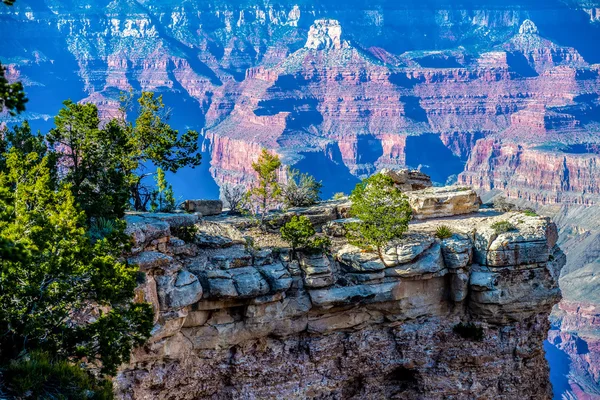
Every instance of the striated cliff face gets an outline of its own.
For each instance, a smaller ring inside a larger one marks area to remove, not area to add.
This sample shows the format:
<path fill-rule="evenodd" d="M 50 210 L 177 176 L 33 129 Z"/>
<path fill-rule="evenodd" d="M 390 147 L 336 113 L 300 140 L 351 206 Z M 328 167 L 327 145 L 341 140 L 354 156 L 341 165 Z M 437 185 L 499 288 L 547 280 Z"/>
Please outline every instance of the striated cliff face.
<path fill-rule="evenodd" d="M 556 142 L 597 147 L 598 65 L 600 54 L 588 39 L 598 33 L 594 6 L 559 0 L 543 7 L 494 1 L 473 7 L 437 0 L 422 7 L 407 7 L 397 2 L 380 0 L 366 6 L 327 1 L 314 5 L 283 0 L 275 3 L 168 1 L 21 1 L 0 15 L 2 59 L 26 85 L 32 101 L 26 117 L 40 121 L 55 113 L 63 97 L 97 102 L 107 118 L 117 113 L 119 91 L 157 90 L 174 109 L 173 122 L 176 126 L 203 129 L 212 143 L 210 157 L 212 177 L 218 182 L 239 182 L 250 177 L 244 163 L 263 145 L 281 154 L 285 160 L 324 179 L 326 196 L 338 190 L 348 191 L 356 181 L 382 167 L 419 166 L 441 184 L 461 173 L 477 140 L 491 135 L 538 143 Z M 343 184 L 332 183 L 328 176 L 338 176 Z M 233 156 L 224 150 L 235 142 Z"/>
<path fill-rule="evenodd" d="M 600 194 L 600 149 L 589 147 L 590 153 L 574 154 L 555 152 L 539 147 L 514 143 L 506 143 L 496 139 L 485 139 L 477 142 L 462 174 L 458 177 L 461 183 L 485 190 L 500 190 L 511 198 L 522 199 L 542 204 L 568 204 L 595 205 L 599 204 Z"/>
<path fill-rule="evenodd" d="M 468 398 L 472 397 L 549 399 L 552 395 L 542 344 L 549 328 L 548 315 L 560 298 L 558 276 L 566 258 L 556 244 L 556 226 L 547 218 L 488 210 L 476 211 L 479 200 L 471 198 L 472 192 L 453 188 L 442 190 L 424 189 L 410 193 L 415 214 L 424 219 L 411 224 L 409 232 L 386 249 L 385 266 L 377 257 L 348 245 L 340 235 L 348 205 L 342 201 L 325 203 L 277 216 L 271 223 L 278 225 L 297 212 L 308 216 L 316 226 L 331 235 L 334 244 L 330 254 L 299 254 L 293 259 L 278 235 L 254 231 L 244 218 L 222 216 L 202 218 L 188 214 L 140 214 L 128 216 L 128 229 L 137 245 L 129 261 L 137 263 L 145 274 L 145 283 L 139 288 L 139 298 L 153 303 L 156 323 L 149 345 L 136 351 L 130 365 L 123 367 L 114 383 L 121 399 L 190 398 L 402 398 Z M 484 335 L 480 341 L 453 331 L 458 323 L 472 322 Z M 199 230 L 193 241 L 187 243 L 175 236 L 181 226 L 195 224 Z M 432 235 L 441 223 L 450 225 L 456 234 L 441 241 Z M 512 221 L 516 230 L 498 234 L 490 225 L 501 220 Z M 248 247 L 244 236 L 254 236 L 254 247 Z M 452 212 L 460 215 L 439 219 Z"/>

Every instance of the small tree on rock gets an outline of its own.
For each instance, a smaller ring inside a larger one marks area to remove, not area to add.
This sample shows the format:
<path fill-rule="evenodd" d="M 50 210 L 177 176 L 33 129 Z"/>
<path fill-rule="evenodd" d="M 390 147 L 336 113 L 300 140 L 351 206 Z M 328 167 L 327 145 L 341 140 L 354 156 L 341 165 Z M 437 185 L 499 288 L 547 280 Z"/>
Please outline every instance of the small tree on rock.
<path fill-rule="evenodd" d="M 278 182 L 278 176 L 277 172 L 281 165 L 281 161 L 277 155 L 270 153 L 267 149 L 263 149 L 257 162 L 253 163 L 252 167 L 258 176 L 258 180 L 253 188 L 249 191 L 247 196 L 250 203 L 260 216 L 260 223 L 263 227 L 266 214 L 273 206 L 279 204 L 281 196 L 281 188 Z"/>
<path fill-rule="evenodd" d="M 318 181 L 311 175 L 307 173 L 302 173 L 295 169 L 288 167 L 287 170 L 288 179 L 286 184 L 282 186 L 283 199 L 286 207 L 307 207 L 316 204 L 320 199 L 319 195 L 322 187 L 322 183 Z"/>
<path fill-rule="evenodd" d="M 226 207 L 228 207 L 231 213 L 237 213 L 241 212 L 244 206 L 244 201 L 246 190 L 243 185 L 238 185 L 224 184 L 221 189 L 221 197 Z"/>
<path fill-rule="evenodd" d="M 284 225 L 280 230 L 282 237 L 282 239 L 289 243 L 293 253 L 295 253 L 298 248 L 304 247 L 308 244 L 311 237 L 315 234 L 315 230 L 310 221 L 306 216 L 298 216 L 294 215 L 289 222 Z"/>
<path fill-rule="evenodd" d="M 302 215 L 299 216 L 295 215 L 280 229 L 282 239 L 289 243 L 294 256 L 299 249 L 312 253 L 324 251 L 326 249 L 331 245 L 329 238 L 322 236 L 315 236 L 316 232 L 309 218 Z"/>
<path fill-rule="evenodd" d="M 376 251 L 381 261 L 387 266 L 384 260 L 383 254 L 385 247 L 391 240 L 401 237 L 403 233 L 407 231 L 412 212 L 406 196 L 400 190 L 395 187 L 391 178 L 377 173 L 357 185 L 350 196 L 352 203 L 350 214 L 361 221 L 348 225 L 348 238 L 351 243 L 365 249 Z"/>
<path fill-rule="evenodd" d="M 175 199 L 173 190 L 172 185 L 167 182 L 166 177 L 164 172 L 161 168 L 157 168 L 157 173 L 155 178 L 157 185 L 157 189 L 153 192 L 152 196 L 151 205 L 151 211 L 172 212 L 175 208 Z"/>

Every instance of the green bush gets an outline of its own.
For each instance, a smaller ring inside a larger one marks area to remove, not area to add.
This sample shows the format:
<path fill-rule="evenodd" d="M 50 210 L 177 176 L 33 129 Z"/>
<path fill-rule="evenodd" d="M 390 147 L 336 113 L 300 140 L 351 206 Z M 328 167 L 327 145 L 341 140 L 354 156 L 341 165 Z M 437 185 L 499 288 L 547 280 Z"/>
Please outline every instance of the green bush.
<path fill-rule="evenodd" d="M 453 332 L 457 334 L 463 338 L 476 341 L 480 341 L 483 340 L 483 328 L 478 326 L 471 322 L 464 324 L 461 322 L 453 327 Z"/>
<path fill-rule="evenodd" d="M 522 211 L 524 215 L 531 217 L 535 217 L 539 215 L 535 212 L 536 211 L 530 209 L 527 209 Z"/>
<path fill-rule="evenodd" d="M 447 226 L 445 225 L 441 225 L 436 228 L 435 236 L 440 239 L 446 239 L 452 237 L 453 233 L 451 229 Z"/>
<path fill-rule="evenodd" d="M 500 234 L 508 232 L 517 230 L 517 229 L 511 222 L 507 221 L 503 220 L 505 221 L 499 221 L 492 224 L 491 227 L 497 234 Z"/>
<path fill-rule="evenodd" d="M 316 233 L 310 221 L 306 216 L 298 216 L 294 215 L 289 222 L 284 225 L 280 230 L 283 240 L 289 243 L 294 253 L 299 248 L 307 246 L 311 238 Z"/>
<path fill-rule="evenodd" d="M 328 237 L 322 236 L 316 236 L 309 240 L 305 248 L 307 252 L 315 254 L 327 251 L 331 245 L 331 241 Z"/>
<path fill-rule="evenodd" d="M 35 352 L 12 361 L 2 369 L 3 385 L 11 397 L 25 399 L 113 399 L 112 386 L 110 381 L 98 381 L 87 372 L 72 363 L 63 360 L 55 361 L 46 353 Z"/>
<path fill-rule="evenodd" d="M 172 235 L 182 240 L 186 243 L 193 243 L 195 239 L 196 234 L 198 233 L 198 229 L 196 225 L 189 225 L 185 226 L 172 227 L 170 228 Z"/>
<path fill-rule="evenodd" d="M 347 239 L 353 244 L 364 249 L 375 250 L 384 266 L 383 250 L 391 240 L 401 237 L 408 229 L 408 224 L 412 215 L 412 211 L 406 196 L 396 187 L 390 177 L 379 174 L 375 174 L 357 185 L 350 197 L 352 204 L 350 211 L 351 216 L 358 218 L 360 222 L 347 224 Z"/>

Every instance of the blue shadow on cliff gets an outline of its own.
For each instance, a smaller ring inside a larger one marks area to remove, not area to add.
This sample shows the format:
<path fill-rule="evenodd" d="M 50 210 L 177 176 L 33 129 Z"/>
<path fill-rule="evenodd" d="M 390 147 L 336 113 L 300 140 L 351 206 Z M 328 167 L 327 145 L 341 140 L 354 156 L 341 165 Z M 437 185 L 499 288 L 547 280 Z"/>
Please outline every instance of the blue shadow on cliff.
<path fill-rule="evenodd" d="M 440 136 L 436 134 L 424 134 L 417 136 L 408 136 L 406 140 L 406 165 L 412 168 L 416 168 L 420 167 L 420 170 L 430 176 L 433 182 L 444 184 L 450 176 L 457 174 L 463 171 L 465 162 L 453 153 L 441 140 Z"/>
<path fill-rule="evenodd" d="M 330 157 L 323 152 L 307 152 L 301 153 L 303 159 L 296 163 L 293 167 L 305 173 L 309 173 L 315 177 L 317 181 L 321 181 L 323 184 L 321 195 L 321 199 L 330 199 L 335 193 L 342 192 L 348 195 L 360 180 L 351 174 L 347 167 L 343 163 L 339 150 L 337 146 L 329 148 Z"/>
<path fill-rule="evenodd" d="M 550 380 L 553 387 L 553 399 L 558 400 L 562 399 L 563 394 L 570 390 L 570 384 L 569 386 L 568 376 L 570 368 L 570 357 L 564 352 L 548 341 L 546 340 L 544 343 L 545 356 L 550 366 Z"/>

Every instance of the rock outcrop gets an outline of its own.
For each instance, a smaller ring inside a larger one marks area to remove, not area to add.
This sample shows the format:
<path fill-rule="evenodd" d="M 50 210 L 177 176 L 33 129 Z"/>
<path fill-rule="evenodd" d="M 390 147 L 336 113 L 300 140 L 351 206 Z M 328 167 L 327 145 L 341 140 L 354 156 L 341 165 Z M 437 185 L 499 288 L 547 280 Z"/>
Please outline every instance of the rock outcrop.
<path fill-rule="evenodd" d="M 149 344 L 134 351 L 132 362 L 122 368 L 114 382 L 120 399 L 200 398 L 390 398 L 469 398 L 473 397 L 550 399 L 551 389 L 542 344 L 549 326 L 547 315 L 560 298 L 557 279 L 565 257 L 556 245 L 556 227 L 549 219 L 516 212 L 502 214 L 492 209 L 411 223 L 408 234 L 388 246 L 383 259 L 347 244 L 345 240 L 334 236 L 331 253 L 297 253 L 294 257 L 276 235 L 247 228 L 235 217 L 220 217 L 199 221 L 197 215 L 136 214 L 126 217 L 136 244 L 130 262 L 139 264 L 146 277 L 137 297 L 153 304 L 156 324 Z M 295 211 L 309 216 L 322 215 L 325 208 L 343 209 L 342 203 L 327 204 Z M 188 244 L 173 235 L 192 221 L 198 229 Z M 460 322 L 483 334 L 480 342 L 454 328 Z M 452 227 L 453 235 L 442 240 L 435 237 L 435 230 L 441 223 Z M 332 221 L 318 217 L 312 221 L 319 231 Z M 494 227 L 500 222 L 511 222 L 511 231 L 497 231 Z"/>

